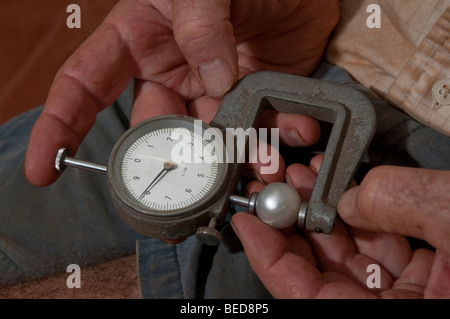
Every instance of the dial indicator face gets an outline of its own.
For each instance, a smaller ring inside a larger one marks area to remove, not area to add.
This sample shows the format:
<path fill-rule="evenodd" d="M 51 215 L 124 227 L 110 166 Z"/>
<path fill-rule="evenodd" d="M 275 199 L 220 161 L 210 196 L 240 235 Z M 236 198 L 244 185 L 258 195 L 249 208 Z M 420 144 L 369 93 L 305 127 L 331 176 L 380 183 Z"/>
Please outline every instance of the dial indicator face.
<path fill-rule="evenodd" d="M 184 127 L 166 127 L 148 132 L 140 137 L 130 145 L 124 154 L 120 167 L 120 177 L 123 188 L 132 200 L 142 207 L 161 212 L 180 210 L 190 206 L 202 200 L 213 188 L 217 180 L 219 167 L 218 159 L 214 147 L 198 133 Z"/>

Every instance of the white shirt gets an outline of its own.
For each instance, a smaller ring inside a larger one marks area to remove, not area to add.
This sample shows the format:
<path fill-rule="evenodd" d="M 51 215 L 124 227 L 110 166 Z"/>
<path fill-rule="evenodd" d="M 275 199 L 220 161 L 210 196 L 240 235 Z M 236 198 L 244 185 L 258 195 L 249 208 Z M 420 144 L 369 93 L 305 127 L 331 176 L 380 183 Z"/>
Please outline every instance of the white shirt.
<path fill-rule="evenodd" d="M 450 134 L 450 0 L 341 0 L 341 19 L 327 49 L 326 58 L 329 62 L 344 68 L 358 81 L 375 92 L 391 104 L 401 109 L 420 122 L 446 134 Z M 373 4 L 378 5 L 379 13 L 374 9 Z"/>

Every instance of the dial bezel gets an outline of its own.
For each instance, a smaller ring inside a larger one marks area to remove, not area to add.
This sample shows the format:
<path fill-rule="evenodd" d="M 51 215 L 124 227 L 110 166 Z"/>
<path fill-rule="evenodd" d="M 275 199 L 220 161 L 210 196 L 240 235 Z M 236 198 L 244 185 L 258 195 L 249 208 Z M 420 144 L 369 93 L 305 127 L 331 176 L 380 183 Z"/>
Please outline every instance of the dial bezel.
<path fill-rule="evenodd" d="M 125 205 L 129 212 L 141 214 L 143 218 L 150 217 L 161 218 L 165 219 L 168 218 L 181 217 L 196 214 L 222 195 L 222 189 L 225 184 L 228 172 L 228 164 L 219 160 L 217 164 L 217 174 L 212 186 L 206 194 L 194 203 L 179 209 L 171 210 L 157 210 L 149 208 L 138 202 L 129 194 L 122 182 L 122 177 L 121 170 L 123 158 L 126 153 L 133 143 L 143 136 L 153 131 L 166 128 L 185 128 L 195 132 L 196 119 L 188 116 L 180 115 L 165 115 L 154 117 L 142 122 L 131 128 L 118 140 L 111 154 L 109 163 L 108 164 L 109 182 L 116 198 L 121 202 L 119 206 Z M 206 129 L 211 127 L 202 121 L 202 135 Z M 226 154 L 226 148 L 223 142 L 222 154 Z"/>

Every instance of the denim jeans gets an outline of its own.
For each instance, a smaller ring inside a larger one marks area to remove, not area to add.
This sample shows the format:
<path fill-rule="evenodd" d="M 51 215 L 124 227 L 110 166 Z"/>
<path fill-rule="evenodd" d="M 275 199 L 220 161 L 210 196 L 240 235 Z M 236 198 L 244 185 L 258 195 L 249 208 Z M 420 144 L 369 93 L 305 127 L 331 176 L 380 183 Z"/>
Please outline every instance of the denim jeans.
<path fill-rule="evenodd" d="M 23 114 L 0 126 L 0 287 L 40 278 L 59 272 L 65 272 L 68 264 L 76 264 L 83 267 L 137 253 L 139 278 L 142 297 L 147 298 L 265 298 L 270 296 L 251 269 L 241 245 L 228 222 L 219 226 L 224 238 L 218 247 L 203 246 L 192 236 L 181 244 L 171 245 L 139 234 L 130 229 L 119 217 L 112 206 L 105 176 L 75 169 L 67 169 L 56 183 L 44 188 L 37 188 L 28 183 L 23 174 L 23 162 L 31 129 L 41 111 L 41 107 Z M 372 93 L 355 83 L 343 69 L 322 63 L 312 77 L 354 87 L 364 92 L 373 103 L 378 117 L 378 129 L 361 169 L 382 164 L 389 164 L 450 170 L 450 137 L 441 134 L 415 121 L 401 112 L 391 107 Z M 77 157 L 105 164 L 117 139 L 126 131 L 133 98 L 131 84 L 115 103 L 99 114 L 93 128 L 80 146 Z"/>

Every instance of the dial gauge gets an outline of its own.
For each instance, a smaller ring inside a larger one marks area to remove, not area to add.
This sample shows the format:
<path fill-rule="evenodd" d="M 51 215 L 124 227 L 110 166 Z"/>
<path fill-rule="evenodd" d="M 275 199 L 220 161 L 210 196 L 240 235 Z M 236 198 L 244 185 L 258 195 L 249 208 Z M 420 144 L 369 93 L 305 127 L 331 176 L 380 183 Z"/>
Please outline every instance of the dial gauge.
<path fill-rule="evenodd" d="M 155 211 L 172 211 L 182 209 L 192 205 L 201 200 L 210 192 L 215 183 L 217 177 L 219 160 L 213 146 L 200 135 L 191 130 L 184 127 L 169 127 L 152 131 L 137 139 L 128 149 L 125 153 L 120 167 L 121 173 L 121 182 L 127 193 L 138 204 Z M 194 151 L 194 145 L 201 145 L 201 151 L 198 155 Z"/>
<path fill-rule="evenodd" d="M 213 138 L 209 131 L 210 127 L 203 122 L 187 116 L 175 115 L 166 115 L 152 118 L 137 125 L 126 132 L 116 144 L 112 152 L 108 166 L 108 179 L 116 208 L 125 220 L 129 223 L 134 223 L 139 227 L 146 227 L 141 225 L 157 225 L 163 220 L 173 224 L 173 217 L 192 216 L 196 215 L 209 216 L 205 210 L 223 194 L 223 189 L 228 172 L 228 165 L 222 160 L 221 155 L 225 153 L 225 147 L 220 139 Z"/>

